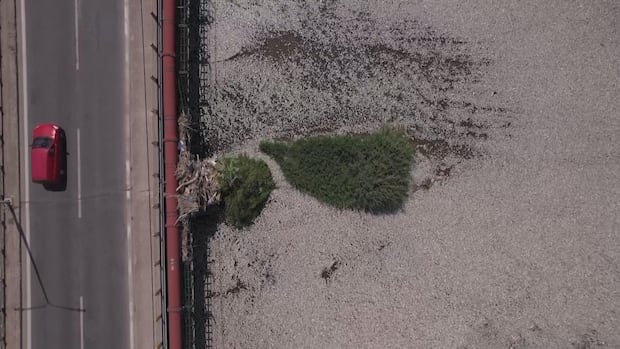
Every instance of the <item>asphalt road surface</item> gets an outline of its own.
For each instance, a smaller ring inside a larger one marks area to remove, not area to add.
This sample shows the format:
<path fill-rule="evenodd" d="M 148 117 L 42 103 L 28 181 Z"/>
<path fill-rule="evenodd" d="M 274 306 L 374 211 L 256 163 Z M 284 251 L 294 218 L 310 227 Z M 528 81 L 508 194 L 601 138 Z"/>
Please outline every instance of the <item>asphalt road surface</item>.
<path fill-rule="evenodd" d="M 29 232 L 32 249 L 49 301 L 54 304 L 30 311 L 25 317 L 27 336 L 31 336 L 30 345 L 33 349 L 110 348 L 130 348 L 129 311 L 126 207 L 127 201 L 127 146 L 124 80 L 124 9 L 122 0 L 25 0 L 25 38 L 26 96 L 27 110 L 25 123 L 28 135 L 36 123 L 53 122 L 60 124 L 67 132 L 68 164 L 67 190 L 63 192 L 51 192 L 36 184 L 29 184 Z M 30 275 L 31 306 L 46 305 L 44 295 L 32 269 Z M 62 307 L 86 309 L 81 312 Z"/>

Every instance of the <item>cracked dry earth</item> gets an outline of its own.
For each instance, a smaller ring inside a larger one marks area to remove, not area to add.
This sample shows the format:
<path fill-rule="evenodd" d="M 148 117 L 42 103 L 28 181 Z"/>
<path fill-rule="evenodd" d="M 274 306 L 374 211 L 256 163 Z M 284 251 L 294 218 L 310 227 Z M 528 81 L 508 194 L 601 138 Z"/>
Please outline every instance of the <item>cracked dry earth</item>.
<path fill-rule="evenodd" d="M 620 348 L 620 276 L 619 208 L 620 158 L 618 91 L 618 5 L 612 2 L 524 1 L 517 3 L 487 0 L 461 1 L 279 1 L 211 1 L 209 105 L 204 134 L 213 152 L 245 152 L 268 161 L 278 185 L 261 216 L 251 228 L 239 232 L 223 224 L 211 227 L 209 266 L 213 281 L 209 297 L 212 303 L 214 348 Z M 410 198 L 401 213 L 376 216 L 332 209 L 290 188 L 274 162 L 257 151 L 257 142 L 264 138 L 290 139 L 324 133 L 367 132 L 387 123 L 405 126 L 418 149 Z"/>

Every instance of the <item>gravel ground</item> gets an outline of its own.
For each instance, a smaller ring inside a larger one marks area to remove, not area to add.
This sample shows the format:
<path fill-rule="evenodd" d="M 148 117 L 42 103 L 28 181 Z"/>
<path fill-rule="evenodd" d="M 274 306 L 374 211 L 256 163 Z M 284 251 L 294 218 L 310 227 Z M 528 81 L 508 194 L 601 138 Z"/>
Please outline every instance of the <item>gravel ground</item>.
<path fill-rule="evenodd" d="M 211 242 L 210 268 L 213 274 L 214 348 L 620 348 L 620 87 L 620 4 L 613 1 L 448 1 L 286 1 L 212 0 L 210 106 L 206 134 L 214 152 L 243 151 L 266 159 L 279 185 L 263 213 L 252 227 L 241 232 L 220 224 Z M 275 163 L 257 152 L 257 141 L 265 137 L 290 138 L 319 133 L 366 132 L 386 123 L 404 125 L 419 147 L 410 199 L 401 213 L 378 216 L 335 210 L 293 190 L 284 180 Z"/>

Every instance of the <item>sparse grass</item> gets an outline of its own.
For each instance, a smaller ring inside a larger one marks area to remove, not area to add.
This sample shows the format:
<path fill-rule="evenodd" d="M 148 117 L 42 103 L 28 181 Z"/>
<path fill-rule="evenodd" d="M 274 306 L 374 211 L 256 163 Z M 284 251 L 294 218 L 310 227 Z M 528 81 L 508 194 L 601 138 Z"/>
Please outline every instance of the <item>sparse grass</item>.
<path fill-rule="evenodd" d="M 338 208 L 361 210 L 376 213 L 386 213 L 395 211 L 401 208 L 407 196 L 410 179 L 410 170 L 413 160 L 414 150 L 404 131 L 386 128 L 372 134 L 337 136 L 317 136 L 299 140 L 291 143 L 262 141 L 259 148 L 278 162 L 286 178 L 294 187 Z"/>
<path fill-rule="evenodd" d="M 238 228 L 242 228 L 251 225 L 254 220 L 261 212 L 271 192 L 276 187 L 271 174 L 267 165 L 264 161 L 251 158 L 246 155 L 240 155 L 222 158 L 222 170 L 218 177 L 222 197 L 225 207 L 225 215 L 228 223 Z"/>

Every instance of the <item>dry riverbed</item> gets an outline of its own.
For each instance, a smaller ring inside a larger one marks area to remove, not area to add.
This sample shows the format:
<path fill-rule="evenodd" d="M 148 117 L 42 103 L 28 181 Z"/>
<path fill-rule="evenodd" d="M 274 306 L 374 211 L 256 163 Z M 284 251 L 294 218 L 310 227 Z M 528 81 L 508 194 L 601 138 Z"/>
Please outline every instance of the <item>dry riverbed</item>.
<path fill-rule="evenodd" d="M 255 225 L 241 232 L 222 224 L 211 228 L 211 257 L 214 348 L 620 348 L 620 178 L 619 65 L 619 6 L 613 2 L 523 1 L 517 3 L 487 0 L 457 1 L 278 1 L 218 0 L 211 3 L 209 117 L 205 122 L 209 146 L 217 153 L 242 151 L 267 160 L 278 186 Z M 293 138 L 322 133 L 367 132 L 387 123 L 405 126 L 418 149 L 410 198 L 401 213 L 377 216 L 332 209 L 290 188 L 274 162 L 257 151 L 257 142 L 264 138 Z"/>

